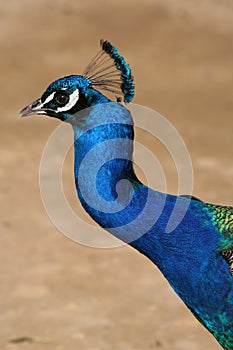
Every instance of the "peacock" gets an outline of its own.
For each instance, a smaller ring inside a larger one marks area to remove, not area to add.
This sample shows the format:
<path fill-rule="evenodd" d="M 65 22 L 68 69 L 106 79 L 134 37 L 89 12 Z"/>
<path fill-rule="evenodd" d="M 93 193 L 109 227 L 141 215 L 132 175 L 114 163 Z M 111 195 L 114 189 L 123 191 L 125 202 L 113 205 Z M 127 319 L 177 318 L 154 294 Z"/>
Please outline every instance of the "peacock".
<path fill-rule="evenodd" d="M 131 246 L 150 259 L 160 270 L 174 290 L 193 314 L 213 335 L 225 350 L 233 349 L 233 207 L 206 203 L 190 195 L 174 195 L 155 191 L 141 182 L 135 173 L 133 159 L 134 137 L 134 126 L 131 114 L 126 104 L 132 101 L 134 94 L 134 83 L 130 67 L 118 50 L 108 41 L 101 40 L 101 49 L 86 68 L 82 75 L 70 75 L 57 80 L 50 84 L 41 97 L 20 111 L 20 117 L 32 115 L 43 115 L 56 118 L 71 125 L 74 133 L 74 175 L 77 194 L 82 206 L 98 225 Z M 110 98 L 100 91 L 110 92 L 114 98 Z M 167 229 L 172 216 L 173 223 L 172 230 Z M 101 164 L 96 173 L 96 165 Z"/>

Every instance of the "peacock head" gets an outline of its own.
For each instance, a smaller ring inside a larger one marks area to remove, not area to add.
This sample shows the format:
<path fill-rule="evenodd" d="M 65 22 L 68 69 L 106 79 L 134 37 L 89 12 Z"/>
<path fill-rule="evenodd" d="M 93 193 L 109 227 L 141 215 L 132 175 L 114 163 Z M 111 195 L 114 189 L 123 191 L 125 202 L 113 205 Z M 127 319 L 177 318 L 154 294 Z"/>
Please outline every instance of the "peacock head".
<path fill-rule="evenodd" d="M 64 121 L 68 121 L 72 123 L 73 117 L 80 111 L 97 104 L 110 102 L 112 101 L 97 90 L 107 90 L 113 94 L 119 103 L 123 98 L 124 102 L 129 102 L 133 99 L 134 93 L 134 86 L 130 68 L 116 48 L 111 45 L 108 41 L 101 41 L 101 51 L 97 54 L 84 71 L 82 75 L 71 75 L 57 80 L 50 84 L 41 97 L 30 104 L 21 111 L 19 115 L 21 117 L 32 115 L 44 115 L 54 117 Z"/>
<path fill-rule="evenodd" d="M 32 115 L 44 115 L 57 118 L 63 121 L 71 121 L 73 116 L 79 111 L 99 103 L 104 103 L 110 100 L 93 88 L 90 80 L 80 75 L 72 75 L 57 80 L 50 84 L 41 97 L 23 109 L 20 113 L 21 117 Z"/>

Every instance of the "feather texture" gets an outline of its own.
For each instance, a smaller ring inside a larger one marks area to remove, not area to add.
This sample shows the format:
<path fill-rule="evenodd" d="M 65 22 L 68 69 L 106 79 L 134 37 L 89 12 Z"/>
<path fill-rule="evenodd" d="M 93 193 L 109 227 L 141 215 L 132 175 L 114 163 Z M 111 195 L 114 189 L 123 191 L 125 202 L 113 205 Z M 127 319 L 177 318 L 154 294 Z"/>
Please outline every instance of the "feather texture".
<path fill-rule="evenodd" d="M 155 191 L 142 184 L 135 174 L 132 158 L 133 150 L 134 130 L 132 116 L 125 106 L 110 100 L 99 92 L 98 88 L 112 91 L 117 97 L 122 96 L 127 103 L 133 98 L 134 90 L 130 68 L 118 51 L 109 42 L 103 41 L 102 50 L 87 67 L 83 76 L 69 76 L 53 82 L 46 90 L 40 98 L 22 110 L 20 115 L 42 114 L 60 119 L 71 124 L 74 132 L 74 175 L 78 196 L 84 208 L 99 225 L 117 237 L 126 242 L 150 259 L 161 271 L 172 287 L 199 321 L 212 333 L 225 350 L 233 350 L 233 208 L 205 203 L 191 196 L 176 196 Z M 173 231 L 167 234 L 166 228 L 175 207 L 178 212 L 185 210 L 186 214 Z"/>

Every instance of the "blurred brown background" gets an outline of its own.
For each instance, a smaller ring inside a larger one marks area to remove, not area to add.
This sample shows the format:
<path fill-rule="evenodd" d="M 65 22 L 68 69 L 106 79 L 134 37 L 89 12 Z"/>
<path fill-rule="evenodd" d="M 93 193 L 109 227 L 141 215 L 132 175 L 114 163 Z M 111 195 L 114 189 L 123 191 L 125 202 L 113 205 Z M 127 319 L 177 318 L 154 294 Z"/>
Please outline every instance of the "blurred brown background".
<path fill-rule="evenodd" d="M 99 38 L 105 38 L 113 42 L 125 56 L 132 67 L 136 83 L 136 95 L 135 102 L 155 109 L 165 116 L 177 128 L 187 144 L 193 162 L 195 178 L 194 194 L 206 201 L 232 205 L 232 139 L 233 121 L 232 117 L 233 57 L 232 37 L 233 31 L 233 0 L 160 0 L 128 1 L 20 0 L 0 0 L 0 90 L 0 105 L 1 109 L 0 128 L 1 161 L 0 176 L 1 199 L 0 312 L 0 349 L 29 349 L 148 350 L 153 349 L 176 350 L 216 350 L 220 348 L 213 338 L 193 317 L 174 293 L 154 266 L 145 258 L 128 247 L 106 250 L 88 248 L 74 243 L 61 235 L 48 218 L 41 202 L 38 180 L 38 169 L 43 149 L 52 131 L 58 125 L 58 121 L 35 117 L 22 120 L 15 119 L 19 110 L 40 95 L 46 86 L 56 78 L 69 74 L 81 73 L 94 54 L 99 50 Z M 70 182 L 70 197 L 74 199 L 71 162 L 66 175 Z M 176 187 L 170 173 L 168 186 L 171 191 Z M 157 147 L 150 145 L 156 155 Z"/>

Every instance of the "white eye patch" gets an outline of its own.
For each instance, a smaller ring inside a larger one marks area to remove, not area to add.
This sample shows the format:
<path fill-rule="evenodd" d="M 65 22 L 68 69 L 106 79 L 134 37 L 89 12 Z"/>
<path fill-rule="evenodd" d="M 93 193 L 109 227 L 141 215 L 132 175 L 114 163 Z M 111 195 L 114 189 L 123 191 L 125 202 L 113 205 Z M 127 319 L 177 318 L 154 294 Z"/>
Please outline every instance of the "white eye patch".
<path fill-rule="evenodd" d="M 69 100 L 65 106 L 59 107 L 57 109 L 58 112 L 68 111 L 68 110 L 72 109 L 72 107 L 76 104 L 79 99 L 79 89 L 77 89 L 69 96 Z M 42 106 L 46 105 L 48 103 L 53 100 L 54 96 L 56 92 L 54 92 L 48 96 L 45 101 L 44 101 Z"/>
<path fill-rule="evenodd" d="M 49 95 L 43 103 L 42 106 L 43 106 L 52 100 L 55 94 L 55 92 L 53 92 L 53 93 Z"/>
<path fill-rule="evenodd" d="M 79 90 L 77 89 L 69 96 L 69 100 L 68 102 L 65 106 L 61 107 L 58 107 L 57 110 L 58 111 L 60 112 L 69 110 L 76 104 L 79 99 Z"/>
<path fill-rule="evenodd" d="M 74 106 L 77 102 L 79 98 L 79 89 L 75 89 L 77 90 L 74 90 L 70 96 L 69 101 L 64 107 L 58 107 L 57 110 L 58 112 L 62 112 L 67 111 L 73 107 L 74 107 Z"/>

